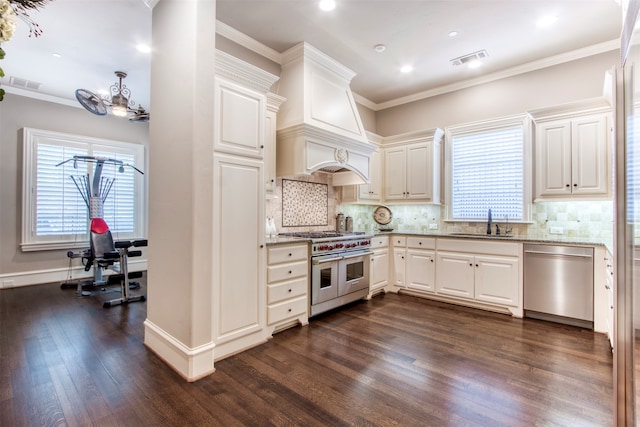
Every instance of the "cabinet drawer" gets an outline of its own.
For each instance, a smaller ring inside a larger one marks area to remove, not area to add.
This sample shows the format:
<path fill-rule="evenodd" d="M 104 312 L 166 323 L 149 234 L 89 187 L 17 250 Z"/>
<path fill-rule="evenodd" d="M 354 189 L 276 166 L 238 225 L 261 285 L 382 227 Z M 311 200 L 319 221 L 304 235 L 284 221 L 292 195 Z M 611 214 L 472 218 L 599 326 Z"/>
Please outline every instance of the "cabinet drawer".
<path fill-rule="evenodd" d="M 286 262 L 306 260 L 308 257 L 308 244 L 303 244 L 301 245 L 268 247 L 268 264 L 271 265 Z"/>
<path fill-rule="evenodd" d="M 268 306 L 267 312 L 268 318 L 268 324 L 271 324 L 282 321 L 286 319 L 296 317 L 306 313 L 307 309 L 307 296 L 301 296 L 301 297 Z"/>
<path fill-rule="evenodd" d="M 371 240 L 371 248 L 374 249 L 388 246 L 389 238 L 389 236 L 374 236 Z"/>
<path fill-rule="evenodd" d="M 274 285 L 267 285 L 267 303 L 270 304 L 276 303 L 287 299 L 307 294 L 308 284 L 307 277 L 303 277 L 290 281 L 284 282 Z"/>
<path fill-rule="evenodd" d="M 407 237 L 407 247 L 417 249 L 436 249 L 436 238 L 420 237 Z"/>
<path fill-rule="evenodd" d="M 391 239 L 392 243 L 394 247 L 406 247 L 406 236 L 393 236 Z"/>
<path fill-rule="evenodd" d="M 283 264 L 275 266 L 269 266 L 267 269 L 267 282 L 272 283 L 284 280 L 291 279 L 299 277 L 306 277 L 308 274 L 308 265 L 307 260 L 293 263 Z"/>

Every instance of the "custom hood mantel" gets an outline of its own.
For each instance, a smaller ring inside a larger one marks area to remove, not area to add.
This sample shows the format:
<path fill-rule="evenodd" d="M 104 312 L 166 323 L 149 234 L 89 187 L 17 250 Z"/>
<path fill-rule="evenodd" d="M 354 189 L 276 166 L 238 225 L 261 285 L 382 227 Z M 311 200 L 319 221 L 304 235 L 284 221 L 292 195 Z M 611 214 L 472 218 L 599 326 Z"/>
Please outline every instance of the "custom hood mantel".
<path fill-rule="evenodd" d="M 334 173 L 333 185 L 342 185 L 369 182 L 369 157 L 376 147 L 368 142 L 349 84 L 355 73 L 310 45 L 302 42 L 283 53 L 282 70 L 277 93 L 287 99 L 280 109 L 277 118 L 277 176 L 286 176 L 308 174 L 320 170 Z"/>

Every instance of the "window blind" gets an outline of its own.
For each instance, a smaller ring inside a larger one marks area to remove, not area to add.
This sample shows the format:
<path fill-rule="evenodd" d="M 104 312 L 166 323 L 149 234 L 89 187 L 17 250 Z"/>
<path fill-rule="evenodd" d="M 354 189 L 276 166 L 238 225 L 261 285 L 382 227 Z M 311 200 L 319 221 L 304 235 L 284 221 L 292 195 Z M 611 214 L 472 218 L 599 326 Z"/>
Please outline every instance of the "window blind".
<path fill-rule="evenodd" d="M 524 182 L 523 163 L 524 149 L 523 128 L 520 125 L 452 136 L 452 162 L 451 166 L 452 192 L 452 202 L 451 207 L 453 219 L 483 220 L 487 218 L 488 209 L 492 209 L 492 214 L 495 219 L 502 219 L 507 217 L 511 220 L 523 220 L 523 190 Z"/>
<path fill-rule="evenodd" d="M 114 181 L 107 198 L 103 203 L 104 211 L 104 218 L 113 233 L 133 233 L 135 228 L 135 210 L 136 210 L 134 170 L 128 167 L 124 169 L 123 173 L 118 172 L 118 166 L 111 164 L 103 166 L 102 178 Z M 125 154 L 113 152 L 95 150 L 93 156 L 104 157 L 119 160 L 126 164 L 135 165 L 135 157 L 131 154 Z"/>

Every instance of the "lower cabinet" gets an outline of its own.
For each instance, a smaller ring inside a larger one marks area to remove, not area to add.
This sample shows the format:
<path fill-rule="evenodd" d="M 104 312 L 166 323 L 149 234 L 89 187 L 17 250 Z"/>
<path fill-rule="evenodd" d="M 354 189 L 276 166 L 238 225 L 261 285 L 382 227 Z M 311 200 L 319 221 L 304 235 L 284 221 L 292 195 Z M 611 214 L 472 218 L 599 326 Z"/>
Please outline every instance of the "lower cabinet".
<path fill-rule="evenodd" d="M 394 290 L 396 291 L 402 288 L 431 292 L 435 292 L 435 255 L 436 239 L 427 237 L 405 236 L 393 236 L 392 240 L 393 244 L 394 262 Z"/>
<path fill-rule="evenodd" d="M 267 323 L 269 334 L 297 324 L 308 325 L 309 263 L 308 244 L 306 242 L 297 244 L 268 246 L 267 275 Z"/>
<path fill-rule="evenodd" d="M 389 266 L 390 262 L 389 257 L 389 236 L 384 235 L 382 236 L 374 236 L 371 240 L 371 248 L 373 253 L 371 257 L 370 268 L 370 288 L 369 297 L 381 291 L 385 291 L 388 284 L 389 276 Z"/>
<path fill-rule="evenodd" d="M 389 250 L 393 255 L 391 266 L 390 282 L 387 288 L 395 292 L 406 290 L 461 303 L 467 300 L 471 306 L 506 309 L 520 318 L 523 314 L 522 303 L 522 244 L 517 242 L 431 237 L 394 235 L 389 237 L 391 244 Z"/>
<path fill-rule="evenodd" d="M 521 244 L 512 242 L 471 240 L 439 239 L 436 266 L 437 271 L 436 290 L 437 294 L 448 295 L 503 306 L 518 308 L 517 314 L 521 314 L 522 265 L 521 256 Z"/>

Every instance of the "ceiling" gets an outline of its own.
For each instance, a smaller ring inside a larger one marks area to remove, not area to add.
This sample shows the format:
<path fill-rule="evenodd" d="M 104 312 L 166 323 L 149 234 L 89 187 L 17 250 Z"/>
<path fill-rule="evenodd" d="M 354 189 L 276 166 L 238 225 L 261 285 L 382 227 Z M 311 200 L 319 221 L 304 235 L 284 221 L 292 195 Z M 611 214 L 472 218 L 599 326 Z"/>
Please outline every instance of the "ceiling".
<path fill-rule="evenodd" d="M 614 0 L 337 0 L 337 7 L 331 12 L 320 12 L 317 0 L 217 0 L 217 19 L 258 42 L 248 44 L 254 47 L 260 44 L 280 53 L 304 40 L 356 72 L 351 87 L 356 94 L 373 108 L 398 104 L 418 94 L 424 96 L 494 76 L 507 70 L 515 72 L 615 49 L 621 28 L 621 6 Z M 54 0 L 30 15 L 44 31 L 40 37 L 29 37 L 28 25 L 21 21 L 12 39 L 2 45 L 7 55 L 0 65 L 7 75 L 0 81 L 8 92 L 37 95 L 42 98 L 66 99 L 70 105 L 75 105 L 74 92 L 77 87 L 95 91 L 106 88 L 117 81 L 114 71 L 121 70 L 129 73 L 124 82 L 132 91 L 132 100 L 149 108 L 150 55 L 136 51 L 137 43 L 151 44 L 151 11 L 144 0 Z M 488 56 L 478 69 L 452 65 L 449 60 L 484 49 Z M 536 27 L 536 20 L 546 14 L 557 15 L 556 25 L 542 29 Z M 12 86 L 13 77 L 39 86 L 37 91 Z M 413 66 L 413 72 L 403 74 L 398 70 L 407 63 Z M 387 48 L 379 54 L 373 47 L 383 43 Z M 454 30 L 459 33 L 455 38 L 447 35 Z"/>

